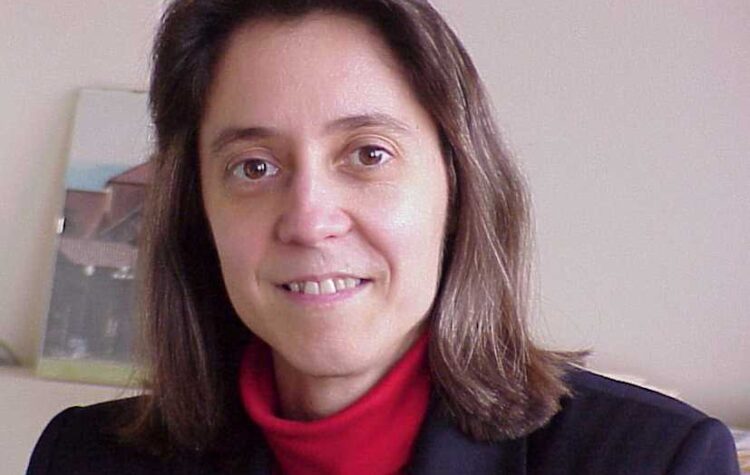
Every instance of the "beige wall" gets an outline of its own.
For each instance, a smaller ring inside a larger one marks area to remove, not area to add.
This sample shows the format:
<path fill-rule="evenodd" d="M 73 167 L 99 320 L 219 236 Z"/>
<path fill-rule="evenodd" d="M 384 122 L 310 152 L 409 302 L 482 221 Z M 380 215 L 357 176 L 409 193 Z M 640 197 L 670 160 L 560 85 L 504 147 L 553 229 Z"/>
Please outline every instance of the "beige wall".
<path fill-rule="evenodd" d="M 0 137 L 3 171 L 0 175 L 0 216 L 4 224 L 0 229 L 0 337 L 7 341 L 26 363 L 31 362 L 36 352 L 41 316 L 45 311 L 52 255 L 53 217 L 59 208 L 66 155 L 77 90 L 81 87 L 94 87 L 144 89 L 146 85 L 150 44 L 158 13 L 159 0 L 130 0 L 126 2 L 95 0 L 26 1 L 0 0 L 0 59 L 1 81 L 0 100 Z"/>
<path fill-rule="evenodd" d="M 112 1 L 108 0 L 0 0 L 0 164 L 0 312 L 0 335 L 27 364 L 31 364 L 37 351 L 38 337 L 46 303 L 53 253 L 53 217 L 60 205 L 66 153 L 77 91 L 81 87 L 129 88 L 142 89 L 146 86 L 149 48 L 159 9 L 159 0 Z M 37 381 L 27 373 L 0 369 L 0 417 L 5 428 L 0 436 L 0 473 L 22 474 L 32 446 L 47 421 L 66 405 L 90 403 L 122 394 L 118 389 Z"/>
<path fill-rule="evenodd" d="M 553 346 L 594 349 L 591 363 L 596 369 L 639 375 L 649 383 L 678 391 L 686 400 L 732 423 L 750 426 L 750 219 L 750 5 L 746 0 L 700 1 L 468 1 L 440 0 L 435 3 L 446 13 L 475 57 L 495 101 L 500 121 L 528 174 L 536 204 L 541 305 L 535 328 Z M 0 0 L 0 79 L 0 132 L 2 169 L 0 191 L 0 334 L 29 365 L 34 359 L 45 304 L 52 254 L 52 218 L 58 206 L 76 89 L 80 87 L 144 88 L 146 82 L 148 49 L 159 0 L 106 1 L 102 0 L 17 1 Z M 0 412 L 6 418 L 11 398 L 23 395 L 2 393 Z M 86 386 L 80 386 L 82 401 L 92 397 Z M 69 405 L 69 398 L 47 406 Z M 0 386 L 10 382 L 0 373 Z"/>
<path fill-rule="evenodd" d="M 527 172 L 536 205 L 541 303 L 536 328 L 546 341 L 563 348 L 593 348 L 592 366 L 600 370 L 638 375 L 652 384 L 679 392 L 684 399 L 732 423 L 750 426 L 750 3 L 744 0 L 702 1 L 550 1 L 494 0 L 463 2 L 435 0 L 449 16 L 477 61 L 495 102 L 499 120 Z"/>

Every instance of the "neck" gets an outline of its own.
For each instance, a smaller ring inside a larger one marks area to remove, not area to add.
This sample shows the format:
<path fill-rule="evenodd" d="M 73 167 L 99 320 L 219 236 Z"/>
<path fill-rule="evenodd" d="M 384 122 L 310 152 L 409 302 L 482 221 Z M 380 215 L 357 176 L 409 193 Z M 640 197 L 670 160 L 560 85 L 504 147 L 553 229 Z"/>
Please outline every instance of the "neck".
<path fill-rule="evenodd" d="M 275 377 L 279 400 L 280 416 L 286 419 L 307 421 L 325 418 L 342 410 L 352 404 L 366 393 L 371 387 L 375 385 L 381 375 L 338 376 L 324 377 L 305 375 L 297 371 L 274 351 L 274 359 Z"/>
<path fill-rule="evenodd" d="M 315 378 L 302 374 L 261 341 L 252 341 L 246 349 L 240 368 L 239 391 L 248 416 L 260 427 L 277 464 L 277 473 L 332 474 L 366 473 L 403 474 L 412 453 L 413 446 L 427 411 L 430 394 L 429 368 L 427 358 L 428 334 L 424 333 L 404 351 L 393 351 L 394 361 L 381 361 L 383 374 L 378 374 L 381 366 L 346 376 Z"/>
<path fill-rule="evenodd" d="M 283 358 L 278 352 L 272 350 L 276 386 L 279 404 L 280 417 L 287 419 L 305 421 L 321 419 L 339 412 L 354 403 L 368 392 L 379 381 L 413 344 L 422 330 L 420 329 L 407 339 L 389 360 L 368 371 L 344 375 L 322 376 L 311 375 L 300 371 Z"/>

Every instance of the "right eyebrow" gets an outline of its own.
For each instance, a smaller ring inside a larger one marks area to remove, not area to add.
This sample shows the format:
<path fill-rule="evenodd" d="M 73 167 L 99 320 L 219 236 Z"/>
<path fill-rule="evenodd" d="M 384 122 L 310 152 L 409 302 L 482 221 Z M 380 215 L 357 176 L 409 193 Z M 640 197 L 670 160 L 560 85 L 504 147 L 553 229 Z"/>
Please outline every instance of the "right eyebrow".
<path fill-rule="evenodd" d="M 240 140 L 251 140 L 271 137 L 279 134 L 276 129 L 265 127 L 228 127 L 223 129 L 211 143 L 210 148 L 213 153 L 217 153 L 224 147 L 233 142 Z"/>

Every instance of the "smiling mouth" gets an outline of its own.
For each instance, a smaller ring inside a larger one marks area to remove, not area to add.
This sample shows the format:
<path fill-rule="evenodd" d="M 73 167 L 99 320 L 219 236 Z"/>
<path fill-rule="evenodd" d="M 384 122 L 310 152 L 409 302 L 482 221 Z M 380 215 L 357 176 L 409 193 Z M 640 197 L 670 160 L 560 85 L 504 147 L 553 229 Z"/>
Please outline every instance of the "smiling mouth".
<path fill-rule="evenodd" d="M 364 279 L 348 277 L 346 278 L 330 278 L 319 281 L 307 281 L 291 282 L 280 286 L 287 291 L 294 293 L 310 295 L 328 295 L 335 294 L 357 288 L 371 281 L 368 279 Z"/>

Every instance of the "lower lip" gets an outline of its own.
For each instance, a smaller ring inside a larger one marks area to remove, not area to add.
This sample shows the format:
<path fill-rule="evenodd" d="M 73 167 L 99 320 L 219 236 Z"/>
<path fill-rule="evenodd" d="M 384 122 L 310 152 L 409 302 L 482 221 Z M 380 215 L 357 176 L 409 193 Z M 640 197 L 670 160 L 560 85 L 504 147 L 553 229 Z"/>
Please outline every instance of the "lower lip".
<path fill-rule="evenodd" d="M 357 287 L 345 289 L 332 294 L 308 294 L 301 292 L 293 292 L 281 286 L 276 286 L 285 296 L 293 302 L 304 305 L 323 305 L 337 303 L 352 298 L 363 291 L 371 285 L 372 281 L 362 281 Z"/>

